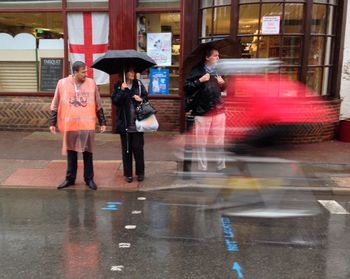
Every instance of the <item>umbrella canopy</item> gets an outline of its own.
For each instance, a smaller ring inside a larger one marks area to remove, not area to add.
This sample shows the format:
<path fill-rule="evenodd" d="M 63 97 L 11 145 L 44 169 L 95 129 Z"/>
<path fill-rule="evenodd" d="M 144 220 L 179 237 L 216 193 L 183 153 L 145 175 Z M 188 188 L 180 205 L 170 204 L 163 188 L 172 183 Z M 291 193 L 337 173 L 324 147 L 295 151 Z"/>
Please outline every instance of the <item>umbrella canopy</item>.
<path fill-rule="evenodd" d="M 124 72 L 127 68 L 132 67 L 134 68 L 135 72 L 141 72 L 150 67 L 156 65 L 155 61 L 145 53 L 138 52 L 132 49 L 127 50 L 111 50 L 107 51 L 105 55 L 102 56 L 95 60 L 91 67 L 105 72 L 111 75 L 114 74 L 119 74 Z"/>
<path fill-rule="evenodd" d="M 200 44 L 184 61 L 183 72 L 186 76 L 194 66 L 201 62 L 205 53 L 206 49 L 216 48 L 219 52 L 220 58 L 241 58 L 241 49 L 242 47 L 239 40 L 234 40 L 230 38 L 226 38 L 224 39 L 218 40 Z"/>

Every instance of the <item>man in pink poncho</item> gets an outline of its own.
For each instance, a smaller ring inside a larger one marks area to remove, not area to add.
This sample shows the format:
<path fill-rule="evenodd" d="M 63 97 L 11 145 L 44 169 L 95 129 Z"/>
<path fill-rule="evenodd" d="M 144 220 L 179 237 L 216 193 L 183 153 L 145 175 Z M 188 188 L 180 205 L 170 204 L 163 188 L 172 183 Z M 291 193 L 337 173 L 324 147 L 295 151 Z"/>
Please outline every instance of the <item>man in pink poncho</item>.
<path fill-rule="evenodd" d="M 56 133 L 56 125 L 63 135 L 62 155 L 67 155 L 67 164 L 66 179 L 56 189 L 62 189 L 75 184 L 77 169 L 77 156 L 78 152 L 83 152 L 84 168 L 84 179 L 87 186 L 92 190 L 96 190 L 97 186 L 93 179 L 93 156 L 92 152 L 96 125 L 96 116 L 100 125 L 100 132 L 106 131 L 106 122 L 101 104 L 101 99 L 96 84 L 93 79 L 87 77 L 87 69 L 86 64 L 80 61 L 76 61 L 72 66 L 73 74 L 58 81 L 54 97 L 51 104 L 51 108 L 50 129 L 51 133 Z"/>

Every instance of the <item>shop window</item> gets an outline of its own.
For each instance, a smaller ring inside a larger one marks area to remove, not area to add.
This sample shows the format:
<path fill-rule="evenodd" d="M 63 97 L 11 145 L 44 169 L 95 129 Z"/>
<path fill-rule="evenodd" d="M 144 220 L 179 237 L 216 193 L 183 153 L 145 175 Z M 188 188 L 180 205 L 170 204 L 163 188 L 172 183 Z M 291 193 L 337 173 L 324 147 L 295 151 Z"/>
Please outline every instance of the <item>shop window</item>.
<path fill-rule="evenodd" d="M 304 11 L 304 4 L 288 3 L 273 3 L 266 1 L 271 3 L 265 3 L 242 5 L 239 6 L 239 22 L 238 35 L 243 46 L 242 57 L 251 58 L 274 58 L 282 60 L 285 68 L 282 72 L 286 73 L 293 78 L 299 77 L 300 72 L 300 67 L 294 67 L 301 65 L 302 34 Z M 240 3 L 256 3 L 259 1 L 240 1 Z M 298 36 L 290 36 L 293 34 L 301 34 Z"/>
<path fill-rule="evenodd" d="M 61 13 L 42 13 L 0 13 L 0 92 L 29 92 L 48 91 L 53 92 L 52 87 L 63 74 L 64 49 L 63 38 L 63 25 Z M 49 65 L 53 72 L 47 72 Z"/>
<path fill-rule="evenodd" d="M 285 7 L 283 25 L 283 32 L 286 33 L 302 33 L 303 25 L 304 27 L 304 19 L 303 21 L 304 15 L 304 5 L 302 4 L 286 4 Z"/>
<path fill-rule="evenodd" d="M 281 67 L 280 69 L 280 73 L 284 75 L 289 75 L 287 76 L 293 80 L 297 81 L 299 79 L 298 74 L 299 71 L 300 73 L 300 68 L 294 67 Z"/>
<path fill-rule="evenodd" d="M 258 19 L 259 17 L 259 11 L 260 5 L 254 4 L 250 4 L 252 5 L 241 5 L 239 11 L 239 24 L 238 33 L 241 34 L 256 34 L 258 33 L 259 23 Z"/>
<path fill-rule="evenodd" d="M 336 4 L 335 1 L 328 1 L 322 2 L 318 1 L 314 1 L 312 12 L 312 20 L 311 31 L 312 35 L 310 40 L 310 44 L 308 60 L 307 83 L 309 87 L 322 95 L 326 95 L 328 92 L 328 80 L 332 71 L 331 61 L 332 59 L 332 52 L 334 37 L 334 23 L 333 25 L 335 10 L 335 6 L 329 4 Z"/>
<path fill-rule="evenodd" d="M 201 42 L 205 42 L 207 37 L 213 37 L 220 38 L 225 37 L 230 34 L 231 16 L 231 10 L 230 1 L 224 0 L 202 0 L 201 3 L 202 24 L 201 25 Z"/>
<path fill-rule="evenodd" d="M 252 37 L 242 37 L 240 40 L 242 48 L 241 47 L 242 58 L 256 58 L 257 48 L 257 41 L 255 44 L 254 40 L 258 41 L 257 40 L 257 36 L 256 38 Z"/>
<path fill-rule="evenodd" d="M 260 37 L 259 44 L 259 57 L 262 58 L 279 58 L 280 56 L 280 37 Z"/>
<path fill-rule="evenodd" d="M 36 9 L 55 8 L 61 8 L 62 6 L 62 1 L 60 0 L 31 0 L 21 1 L 15 0 L 13 1 L 9 0 L 11 1 L 0 1 L 0 9 L 21 9 L 19 10 L 26 9 Z"/>
<path fill-rule="evenodd" d="M 320 94 L 321 94 L 322 88 L 323 72 L 323 68 L 321 67 L 309 67 L 308 70 L 307 81 L 307 85 L 316 92 Z"/>
<path fill-rule="evenodd" d="M 146 52 L 150 56 L 158 63 L 158 65 L 141 73 L 140 78 L 148 90 L 150 94 L 159 95 L 179 95 L 179 90 L 178 86 L 179 82 L 179 67 L 180 43 L 180 13 L 149 13 L 145 14 L 138 14 L 137 19 L 137 51 Z"/>
<path fill-rule="evenodd" d="M 157 8 L 176 8 L 180 7 L 180 0 L 137 0 L 137 7 Z"/>
<path fill-rule="evenodd" d="M 334 47 L 335 28 L 334 23 L 338 0 L 312 0 L 310 31 L 306 35 L 304 30 L 305 22 L 306 4 L 310 0 L 238 0 L 239 17 L 238 28 L 232 36 L 237 36 L 241 43 L 241 58 L 276 58 L 284 62 L 280 67 L 280 72 L 296 80 L 306 80 L 307 85 L 317 93 L 323 95 L 329 94 L 328 89 L 328 82 L 333 70 L 333 59 L 332 55 Z M 199 38 L 200 43 L 225 37 L 214 30 L 214 10 L 231 3 L 228 1 L 201 0 L 200 11 L 202 17 L 201 34 Z M 218 17 L 219 22 L 224 17 Z M 308 57 L 303 57 L 305 51 Z"/>
<path fill-rule="evenodd" d="M 301 37 L 295 36 L 289 36 L 287 37 L 283 37 L 282 44 L 281 60 L 285 62 L 286 64 L 291 65 L 300 65 L 301 63 L 301 59 L 302 41 Z"/>
<path fill-rule="evenodd" d="M 309 53 L 309 57 L 308 61 L 309 65 L 322 65 L 323 63 L 324 53 L 324 37 L 317 36 L 313 36 L 312 38 L 311 36 L 311 41 L 310 45 L 311 45 Z"/>
<path fill-rule="evenodd" d="M 263 17 L 270 16 L 280 16 L 278 17 L 282 18 L 282 12 L 283 4 L 276 3 L 274 4 L 262 4 L 261 7 L 261 14 L 260 23 L 262 27 L 262 25 Z"/>
<path fill-rule="evenodd" d="M 213 32 L 212 25 L 213 9 L 209 8 L 210 9 L 204 9 L 202 13 L 203 13 L 202 16 L 202 37 L 206 37 L 212 34 Z"/>
<path fill-rule="evenodd" d="M 327 12 L 327 5 L 315 4 L 314 3 L 312 10 L 312 18 L 311 33 L 319 33 L 323 34 L 326 33 L 326 22 L 327 16 L 326 18 Z"/>
<path fill-rule="evenodd" d="M 67 0 L 67 6 L 70 8 L 108 8 L 108 0 Z"/>

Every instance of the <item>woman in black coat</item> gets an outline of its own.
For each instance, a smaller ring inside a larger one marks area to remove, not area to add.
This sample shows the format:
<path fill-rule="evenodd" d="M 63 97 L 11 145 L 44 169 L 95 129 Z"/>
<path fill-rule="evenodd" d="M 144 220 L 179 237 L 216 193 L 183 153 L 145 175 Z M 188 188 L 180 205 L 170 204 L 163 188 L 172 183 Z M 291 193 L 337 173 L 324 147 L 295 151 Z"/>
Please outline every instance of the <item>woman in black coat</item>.
<path fill-rule="evenodd" d="M 129 183 L 133 181 L 132 160 L 132 156 L 134 156 L 136 168 L 137 181 L 144 181 L 144 137 L 143 133 L 137 131 L 135 123 L 136 119 L 136 108 L 138 104 L 143 101 L 147 101 L 148 94 L 144 86 L 141 81 L 136 79 L 136 74 L 133 68 L 126 69 L 125 82 L 118 81 L 115 85 L 111 99 L 113 104 L 117 107 L 116 128 L 116 132 L 120 134 L 122 151 L 123 167 L 123 171 L 126 181 Z"/>

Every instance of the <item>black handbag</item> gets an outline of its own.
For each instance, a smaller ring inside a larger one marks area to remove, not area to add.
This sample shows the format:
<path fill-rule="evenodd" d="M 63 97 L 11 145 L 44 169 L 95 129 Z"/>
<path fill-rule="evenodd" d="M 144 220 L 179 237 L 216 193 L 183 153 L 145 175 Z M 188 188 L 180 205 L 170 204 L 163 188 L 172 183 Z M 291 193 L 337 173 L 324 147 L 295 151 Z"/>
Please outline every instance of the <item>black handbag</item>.
<path fill-rule="evenodd" d="M 149 101 L 145 102 L 143 100 L 136 108 L 136 116 L 137 120 L 141 121 L 142 120 L 148 117 L 153 114 L 156 114 L 157 111 L 155 109 L 151 104 Z"/>

